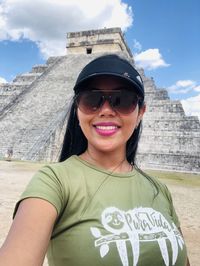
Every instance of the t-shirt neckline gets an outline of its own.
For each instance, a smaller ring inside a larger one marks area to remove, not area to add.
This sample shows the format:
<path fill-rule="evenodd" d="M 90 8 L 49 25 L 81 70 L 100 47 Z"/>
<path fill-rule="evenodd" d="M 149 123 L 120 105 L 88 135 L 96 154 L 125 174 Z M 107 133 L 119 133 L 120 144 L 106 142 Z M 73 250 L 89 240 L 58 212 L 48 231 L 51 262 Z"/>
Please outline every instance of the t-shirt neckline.
<path fill-rule="evenodd" d="M 88 162 L 89 161 L 86 161 L 81 158 L 77 155 L 73 155 L 72 157 L 88 167 L 93 169 L 99 172 L 100 172 L 104 173 L 108 175 L 122 178 L 127 177 L 131 177 L 135 175 L 136 174 L 136 170 L 133 166 L 133 169 L 129 172 L 122 172 L 122 173 L 111 171 L 105 169 Z"/>

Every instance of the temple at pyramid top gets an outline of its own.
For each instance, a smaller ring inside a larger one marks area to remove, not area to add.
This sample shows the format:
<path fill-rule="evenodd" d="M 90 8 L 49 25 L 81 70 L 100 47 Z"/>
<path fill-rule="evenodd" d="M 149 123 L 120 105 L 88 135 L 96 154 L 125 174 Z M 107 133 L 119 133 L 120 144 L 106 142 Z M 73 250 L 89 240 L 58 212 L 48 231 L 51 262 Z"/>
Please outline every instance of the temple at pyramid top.
<path fill-rule="evenodd" d="M 123 52 L 127 54 L 127 56 L 132 57 L 132 55 L 131 51 L 125 41 L 121 28 L 105 28 L 103 29 L 86 31 L 76 32 L 69 32 L 67 35 L 67 53 L 70 54 L 92 54 L 106 52 L 113 52 L 111 53 Z"/>

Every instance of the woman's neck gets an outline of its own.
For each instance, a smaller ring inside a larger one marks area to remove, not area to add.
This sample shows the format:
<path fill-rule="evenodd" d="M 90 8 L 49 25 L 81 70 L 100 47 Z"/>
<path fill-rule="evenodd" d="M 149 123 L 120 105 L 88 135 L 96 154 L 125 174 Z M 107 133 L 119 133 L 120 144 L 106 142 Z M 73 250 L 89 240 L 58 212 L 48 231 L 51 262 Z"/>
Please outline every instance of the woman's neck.
<path fill-rule="evenodd" d="M 95 151 L 95 154 L 91 149 L 87 149 L 84 153 L 80 155 L 80 158 L 94 165 L 105 169 L 114 172 L 119 172 L 117 173 L 124 172 L 130 172 L 132 169 L 132 165 L 129 164 L 126 158 L 125 151 L 121 156 L 115 151 L 113 154 L 112 152 L 108 153 L 103 152 L 99 151 Z"/>

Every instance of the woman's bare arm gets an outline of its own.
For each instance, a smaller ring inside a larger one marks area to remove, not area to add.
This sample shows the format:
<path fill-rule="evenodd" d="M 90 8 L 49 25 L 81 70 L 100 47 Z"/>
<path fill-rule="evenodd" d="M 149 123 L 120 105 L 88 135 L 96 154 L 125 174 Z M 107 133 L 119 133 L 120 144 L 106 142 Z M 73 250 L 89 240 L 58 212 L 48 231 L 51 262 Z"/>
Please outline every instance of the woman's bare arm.
<path fill-rule="evenodd" d="M 54 224 L 57 216 L 57 212 L 54 206 L 48 202 L 44 200 L 35 198 L 29 198 L 22 201 L 20 205 L 9 232 L 7 237 L 3 245 L 0 250 L 0 266 L 11 266 L 15 265 L 26 266 L 41 266 L 43 263 Z"/>

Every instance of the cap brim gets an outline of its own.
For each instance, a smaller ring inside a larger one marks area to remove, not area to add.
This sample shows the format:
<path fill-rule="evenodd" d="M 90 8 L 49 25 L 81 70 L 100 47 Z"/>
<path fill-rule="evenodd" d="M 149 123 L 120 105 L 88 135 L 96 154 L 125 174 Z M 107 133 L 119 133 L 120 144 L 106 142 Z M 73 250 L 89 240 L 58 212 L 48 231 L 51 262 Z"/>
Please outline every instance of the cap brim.
<path fill-rule="evenodd" d="M 143 98 L 144 98 L 143 89 L 139 83 L 139 81 L 137 82 L 131 79 L 124 75 L 121 75 L 116 73 L 112 73 L 104 72 L 106 73 L 101 72 L 103 73 L 94 73 L 88 76 L 81 80 L 74 86 L 74 90 L 76 93 L 83 89 L 84 84 L 88 82 L 92 79 L 96 77 L 105 76 L 112 76 L 117 77 L 124 81 L 129 83 L 131 86 L 138 94 L 140 96 Z"/>

